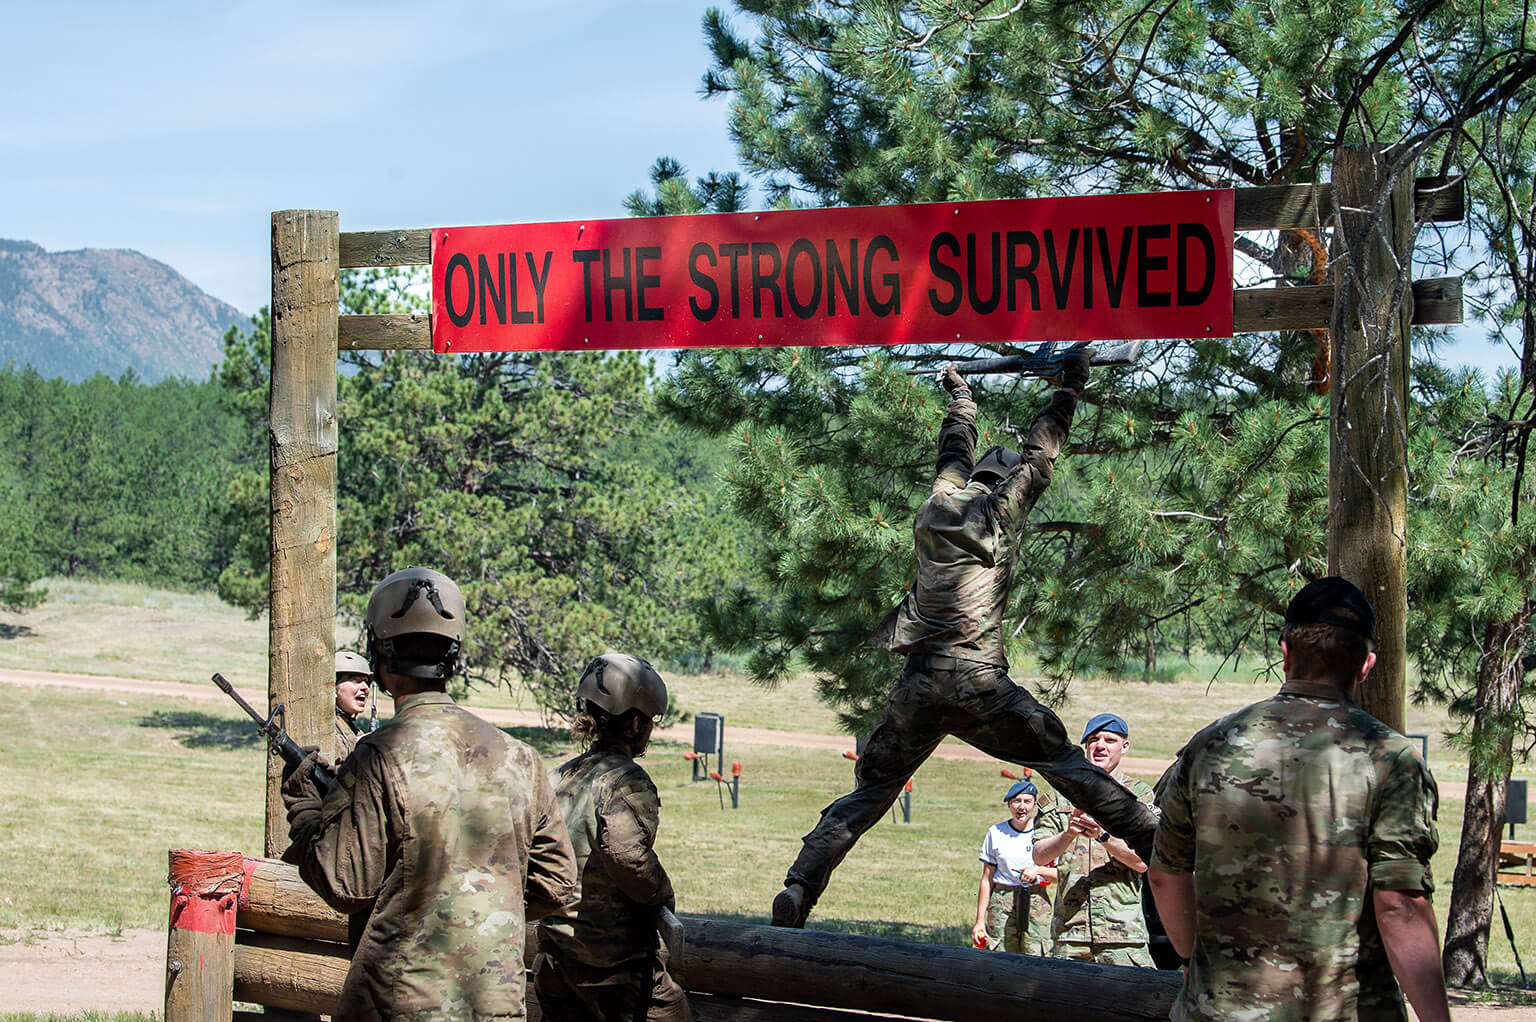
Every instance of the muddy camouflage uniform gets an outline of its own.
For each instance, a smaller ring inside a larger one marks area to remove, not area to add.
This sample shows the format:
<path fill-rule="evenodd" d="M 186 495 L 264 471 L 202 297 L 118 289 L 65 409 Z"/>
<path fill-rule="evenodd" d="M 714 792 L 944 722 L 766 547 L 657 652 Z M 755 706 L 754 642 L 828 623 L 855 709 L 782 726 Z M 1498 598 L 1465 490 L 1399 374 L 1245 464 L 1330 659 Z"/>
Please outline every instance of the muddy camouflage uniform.
<path fill-rule="evenodd" d="M 575 900 L 577 877 L 570 844 L 545 770 L 536 752 L 455 704 L 446 693 L 425 691 L 400 699 L 393 719 L 360 741 L 324 802 L 301 790 L 302 770 L 285 785 L 293 844 L 284 858 L 297 863 L 304 880 L 334 909 L 365 920 L 343 988 L 335 1019 L 464 1020 L 524 1018 L 524 921 L 541 917 Z"/>
<path fill-rule="evenodd" d="M 334 762 L 338 766 L 349 757 L 355 748 L 360 737 L 360 732 L 352 716 L 344 713 L 338 708 L 335 713 L 335 721 L 336 731 L 334 753 Z"/>
<path fill-rule="evenodd" d="M 1191 962 L 1173 1019 L 1407 1019 L 1374 919 L 1371 889 L 1432 892 L 1430 860 L 1436 848 L 1437 787 L 1415 745 L 1344 698 L 1332 684 L 1290 679 L 1276 696 L 1235 712 L 1200 731 L 1181 753 L 1161 802 L 1163 813 L 1153 865 L 1165 873 L 1194 875 L 1197 931 Z"/>
<path fill-rule="evenodd" d="M 1058 881 L 1052 912 L 1052 956 L 1061 958 L 1127 966 L 1153 967 L 1142 903 L 1142 874 L 1113 858 L 1101 842 L 1080 835 L 1069 844 L 1057 861 Z M 1154 805 L 1153 787 L 1138 779 L 1117 777 L 1143 804 Z M 1065 831 L 1069 816 L 1063 812 L 1037 830 L 1038 841 Z"/>
<path fill-rule="evenodd" d="M 940 431 L 937 473 L 930 496 L 915 516 L 916 578 L 910 593 L 882 624 L 876 636 L 890 649 L 908 655 L 903 670 L 890 691 L 883 719 L 872 734 L 855 768 L 856 789 L 828 806 L 787 874 L 786 883 L 804 887 L 808 906 L 819 897 L 834 870 L 863 833 L 882 818 L 906 783 L 946 735 L 955 735 L 992 756 L 1035 769 L 1075 803 L 1091 807 L 1105 827 L 1149 848 L 1156 819 L 1128 792 L 1087 761 L 1080 747 L 1071 743 L 1059 719 L 1008 677 L 1001 625 L 1021 535 L 1028 513 L 1050 483 L 1054 461 L 1066 439 L 1078 398 L 1071 389 L 1058 389 L 1033 423 L 1021 452 L 1022 460 L 994 489 L 968 479 L 975 462 L 977 408 L 967 387 L 956 388 Z"/>
<path fill-rule="evenodd" d="M 672 883 L 654 851 L 660 808 L 659 793 L 645 771 L 621 748 L 600 741 L 585 753 L 563 764 L 556 772 L 556 797 L 568 827 L 580 878 L 581 900 L 570 908 L 547 917 L 539 926 L 539 955 L 534 973 L 542 1014 L 553 1020 L 639 1020 L 691 1022 L 693 1014 L 685 993 L 666 971 L 665 950 L 658 940 L 657 909 L 674 907 Z"/>

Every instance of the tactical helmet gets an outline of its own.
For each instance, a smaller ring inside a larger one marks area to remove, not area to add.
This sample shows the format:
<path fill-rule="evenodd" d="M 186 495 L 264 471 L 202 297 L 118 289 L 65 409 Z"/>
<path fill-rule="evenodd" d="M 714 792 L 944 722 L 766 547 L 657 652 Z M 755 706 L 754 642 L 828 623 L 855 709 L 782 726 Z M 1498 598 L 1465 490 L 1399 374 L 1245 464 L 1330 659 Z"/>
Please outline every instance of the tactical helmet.
<path fill-rule="evenodd" d="M 359 653 L 349 650 L 337 650 L 334 657 L 334 669 L 336 675 L 353 674 L 368 675 L 372 673 L 369 662 Z"/>
<path fill-rule="evenodd" d="M 370 661 L 376 666 L 382 662 L 392 671 L 410 677 L 431 680 L 445 679 L 452 675 L 465 635 L 465 601 L 457 585 L 444 574 L 428 568 L 412 567 L 388 575 L 373 591 L 364 615 Z M 444 640 L 444 651 L 440 659 L 430 662 L 403 659 L 399 654 L 399 640 L 404 637 L 437 636 Z"/>
<path fill-rule="evenodd" d="M 631 655 L 609 652 L 594 658 L 585 669 L 578 683 L 577 699 L 589 701 L 612 716 L 619 716 L 636 709 L 649 717 L 658 717 L 666 711 L 668 700 L 666 685 L 660 675 L 647 661 Z"/>
<path fill-rule="evenodd" d="M 1017 451 L 1001 446 L 993 446 L 987 450 L 974 466 L 970 475 L 970 481 L 982 481 L 990 484 L 1006 478 L 1013 469 L 1022 462 L 1022 457 Z"/>

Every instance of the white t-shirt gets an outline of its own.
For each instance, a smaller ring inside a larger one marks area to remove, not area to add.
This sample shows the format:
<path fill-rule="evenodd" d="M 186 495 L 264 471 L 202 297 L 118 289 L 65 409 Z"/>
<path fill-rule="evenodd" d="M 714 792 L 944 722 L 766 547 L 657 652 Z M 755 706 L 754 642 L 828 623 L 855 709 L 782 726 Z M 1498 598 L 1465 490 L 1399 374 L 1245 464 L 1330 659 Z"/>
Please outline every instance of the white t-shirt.
<path fill-rule="evenodd" d="M 1026 884 L 1018 870 L 1035 866 L 1032 855 L 1034 826 L 1022 832 L 1015 829 L 1010 820 L 1005 820 L 989 828 L 987 832 L 979 856 L 980 862 L 996 866 L 993 881 L 996 886 L 1020 886 Z"/>

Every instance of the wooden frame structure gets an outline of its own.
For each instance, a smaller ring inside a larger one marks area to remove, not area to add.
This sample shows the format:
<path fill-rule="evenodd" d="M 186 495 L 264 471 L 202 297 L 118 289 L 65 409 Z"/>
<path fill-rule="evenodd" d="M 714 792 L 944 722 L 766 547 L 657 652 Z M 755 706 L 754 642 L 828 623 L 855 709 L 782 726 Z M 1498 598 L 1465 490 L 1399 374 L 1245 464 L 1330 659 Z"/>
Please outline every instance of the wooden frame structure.
<path fill-rule="evenodd" d="M 1017 1016 L 1021 1003 L 1042 1014 L 1091 1011 L 1097 1018 L 1138 1022 L 1166 1018 L 1179 988 L 1178 974 L 1017 955 L 978 952 L 969 948 L 683 917 L 684 954 L 672 967 L 701 1017 L 716 1022 L 898 1022 L 897 1018 L 966 1021 L 977 1018 Z M 173 852 L 173 899 L 178 856 L 234 861 L 235 887 L 225 885 L 220 896 L 233 924 L 228 935 L 199 946 L 202 998 L 192 1010 L 168 1009 L 167 1022 L 230 1017 L 235 1000 L 308 1015 L 333 1013 L 349 964 L 346 919 L 326 906 L 286 863 L 225 852 Z M 528 1019 L 539 1022 L 537 998 L 529 985 Z M 532 928 L 525 943 L 525 964 L 532 965 Z M 241 1022 L 252 1022 L 265 1016 L 240 1014 Z"/>
<path fill-rule="evenodd" d="M 332 754 L 333 657 L 336 596 L 337 356 L 342 350 L 431 350 L 429 315 L 339 315 L 339 279 L 341 269 L 430 265 L 430 229 L 342 233 L 335 211 L 288 210 L 272 216 L 271 517 L 269 704 L 286 707 L 285 723 L 294 740 Z M 693 920 L 688 927 L 690 958 L 685 964 L 691 990 L 751 997 L 741 978 L 758 975 L 752 957 L 801 940 L 794 983 L 785 983 L 782 971 L 760 989 L 777 996 L 787 989 L 826 988 L 824 1007 L 954 1018 L 972 1018 L 984 990 L 1015 999 L 1024 988 L 1045 996 L 1056 982 L 1084 982 L 1068 970 L 1104 968 L 989 955 L 984 966 L 967 949 L 912 945 L 898 953 L 975 977 L 971 1000 L 955 1001 L 952 974 L 922 974 L 922 990 L 914 991 L 909 973 L 885 983 L 902 991 L 900 1003 L 882 1001 L 861 983 L 857 1003 L 843 1001 L 850 988 L 843 975 L 809 978 L 844 942 L 865 940 Z M 1385 250 L 1379 210 L 1360 216 L 1378 184 L 1375 160 L 1341 150 L 1333 185 L 1237 189 L 1234 228 L 1238 232 L 1334 227 L 1343 245 L 1371 245 L 1370 265 L 1402 267 L 1412 260 L 1404 248 L 1417 221 L 1459 222 L 1465 215 L 1465 189 L 1459 178 L 1403 178 L 1393 191 Z M 258 936 L 236 942 L 233 988 L 245 999 L 313 1012 L 345 972 L 345 944 L 334 917 L 315 932 L 314 896 L 291 874 L 247 859 L 247 884 L 241 893 L 240 925 Z M 1379 620 L 1397 636 L 1384 657 L 1403 667 L 1402 452 L 1355 448 L 1335 430 L 1331 462 L 1349 459 L 1355 477 L 1377 470 L 1397 476 L 1359 479 L 1331 469 L 1330 568 L 1360 578 L 1380 570 L 1390 598 Z M 1233 298 L 1235 331 L 1331 330 L 1332 378 L 1360 406 L 1398 390 L 1406 406 L 1406 356 L 1386 360 L 1396 371 L 1361 383 L 1353 366 L 1378 360 L 1362 347 L 1345 305 L 1362 302 L 1339 285 L 1237 290 Z M 1461 279 L 1418 280 L 1391 298 L 1400 321 L 1394 343 L 1405 345 L 1408 326 L 1458 323 L 1462 317 Z M 1140 978 L 1118 994 L 1106 987 L 1089 1002 L 1058 999 L 1051 1003 L 1120 1008 L 1124 1018 L 1165 1016 L 1173 977 L 1138 972 Z M 264 854 L 274 856 L 287 844 L 287 826 L 280 793 L 281 761 L 273 755 L 269 763 Z M 1401 678 L 1396 690 L 1366 708 L 1402 731 Z M 167 970 L 167 1022 L 177 1018 L 171 1011 L 180 978 Z M 307 969 L 317 977 L 301 995 L 288 993 Z M 732 964 L 702 985 L 716 954 Z M 806 1017 L 747 1013 L 718 1016 L 731 1018 Z M 752 953 L 722 951 L 740 941 L 751 945 Z M 1335 424 L 1343 391 L 1338 385 L 1334 398 Z M 172 875 L 173 891 L 191 890 Z M 303 940 L 330 942 L 316 949 Z"/>

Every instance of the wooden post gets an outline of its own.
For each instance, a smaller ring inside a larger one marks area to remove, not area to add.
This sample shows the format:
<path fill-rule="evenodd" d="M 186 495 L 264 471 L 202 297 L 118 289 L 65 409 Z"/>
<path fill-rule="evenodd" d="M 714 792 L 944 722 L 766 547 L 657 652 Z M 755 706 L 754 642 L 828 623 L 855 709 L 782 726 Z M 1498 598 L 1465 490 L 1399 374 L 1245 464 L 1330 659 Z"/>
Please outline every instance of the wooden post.
<path fill-rule="evenodd" d="M 165 990 L 165 1022 L 204 1022 L 211 1019 L 229 1019 L 232 1014 L 237 906 L 244 878 L 242 856 L 236 852 L 170 850 L 168 878 L 171 891 Z"/>
<path fill-rule="evenodd" d="M 283 704 L 287 731 L 302 746 L 317 745 L 328 756 L 334 756 L 334 622 L 336 599 L 336 479 L 338 427 L 336 410 L 339 283 L 339 223 L 335 211 L 289 210 L 272 215 L 272 343 L 270 401 L 271 513 L 269 667 L 269 705 Z M 266 855 L 278 855 L 287 846 L 287 825 L 280 793 L 281 759 L 269 756 L 265 840 Z"/>
<path fill-rule="evenodd" d="M 1336 152 L 1332 183 L 1339 214 L 1333 237 L 1335 296 L 1331 330 L 1331 414 L 1328 570 L 1360 586 L 1375 607 L 1377 664 L 1355 699 L 1365 710 L 1400 732 L 1406 731 L 1406 427 L 1409 332 L 1413 314 L 1411 268 L 1414 210 L 1412 167 L 1393 167 L 1393 156 L 1373 147 L 1344 147 Z"/>

